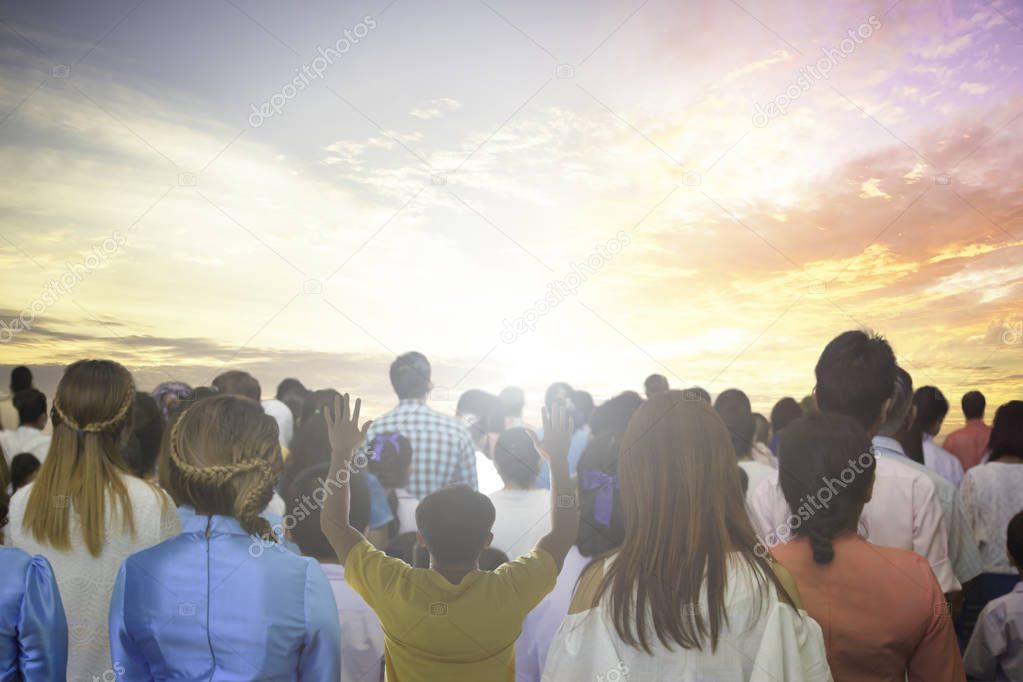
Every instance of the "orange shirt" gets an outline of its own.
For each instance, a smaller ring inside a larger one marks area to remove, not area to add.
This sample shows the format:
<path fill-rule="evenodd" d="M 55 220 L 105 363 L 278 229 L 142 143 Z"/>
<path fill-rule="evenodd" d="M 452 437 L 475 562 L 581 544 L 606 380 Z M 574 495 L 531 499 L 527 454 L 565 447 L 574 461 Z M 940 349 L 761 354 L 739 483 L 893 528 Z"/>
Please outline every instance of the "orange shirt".
<path fill-rule="evenodd" d="M 951 433 L 946 437 L 943 447 L 957 457 L 963 465 L 964 471 L 980 463 L 987 449 L 992 428 L 985 424 L 982 419 L 974 419 L 968 421 L 965 426 Z"/>
<path fill-rule="evenodd" d="M 843 682 L 905 682 L 907 673 L 911 682 L 963 682 L 966 676 L 944 596 L 925 558 L 909 551 L 872 545 L 860 536 L 851 533 L 836 538 L 833 543 L 835 555 L 831 564 L 815 564 L 808 539 L 800 538 L 772 549 L 772 554 L 796 579 L 806 610 L 821 626 L 834 679 Z"/>

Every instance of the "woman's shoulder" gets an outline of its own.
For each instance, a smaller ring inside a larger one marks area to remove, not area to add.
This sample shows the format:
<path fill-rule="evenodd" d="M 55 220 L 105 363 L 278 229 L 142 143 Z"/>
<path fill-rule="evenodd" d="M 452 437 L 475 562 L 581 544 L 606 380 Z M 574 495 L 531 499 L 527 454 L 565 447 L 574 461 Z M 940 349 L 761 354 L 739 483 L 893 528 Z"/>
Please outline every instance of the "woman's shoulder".
<path fill-rule="evenodd" d="M 121 474 L 120 478 L 134 506 L 146 506 L 151 505 L 161 507 L 166 503 L 170 503 L 170 499 L 168 494 L 156 485 L 145 480 L 129 474 Z"/>

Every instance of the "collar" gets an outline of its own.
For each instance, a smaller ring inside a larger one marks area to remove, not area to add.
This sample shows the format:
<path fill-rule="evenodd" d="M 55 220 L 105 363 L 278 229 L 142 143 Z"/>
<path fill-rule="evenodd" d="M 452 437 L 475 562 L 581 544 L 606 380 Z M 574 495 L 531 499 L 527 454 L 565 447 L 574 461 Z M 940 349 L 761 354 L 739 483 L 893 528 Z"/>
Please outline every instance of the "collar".
<path fill-rule="evenodd" d="M 210 516 L 196 514 L 184 520 L 182 527 L 182 533 L 194 533 L 205 534 L 208 526 L 211 534 L 224 535 L 240 535 L 245 536 L 249 535 L 235 518 L 221 515 L 214 515 Z"/>
<path fill-rule="evenodd" d="M 898 456 L 905 457 L 907 456 L 901 444 L 894 438 L 887 436 L 877 435 L 873 437 L 872 441 L 876 454 L 881 455 Z"/>

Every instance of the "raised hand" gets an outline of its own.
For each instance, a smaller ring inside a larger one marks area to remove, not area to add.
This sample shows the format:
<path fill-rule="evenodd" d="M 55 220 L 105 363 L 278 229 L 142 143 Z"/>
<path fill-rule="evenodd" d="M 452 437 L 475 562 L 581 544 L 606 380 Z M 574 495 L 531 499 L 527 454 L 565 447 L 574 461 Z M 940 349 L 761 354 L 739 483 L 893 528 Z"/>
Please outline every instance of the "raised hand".
<path fill-rule="evenodd" d="M 344 464 L 350 460 L 355 450 L 365 439 L 370 423 L 366 421 L 360 429 L 358 423 L 361 406 L 361 399 L 356 399 L 353 412 L 350 405 L 350 398 L 348 394 L 336 397 L 333 404 L 324 411 L 324 418 L 326 422 L 328 437 L 332 453 L 332 459 L 335 463 Z"/>
<path fill-rule="evenodd" d="M 574 430 L 574 418 L 570 411 L 563 404 L 557 404 L 551 409 L 543 408 L 542 412 L 543 426 L 543 441 L 538 443 L 534 434 L 533 439 L 541 456 L 548 460 L 555 458 L 567 458 L 571 440 Z"/>

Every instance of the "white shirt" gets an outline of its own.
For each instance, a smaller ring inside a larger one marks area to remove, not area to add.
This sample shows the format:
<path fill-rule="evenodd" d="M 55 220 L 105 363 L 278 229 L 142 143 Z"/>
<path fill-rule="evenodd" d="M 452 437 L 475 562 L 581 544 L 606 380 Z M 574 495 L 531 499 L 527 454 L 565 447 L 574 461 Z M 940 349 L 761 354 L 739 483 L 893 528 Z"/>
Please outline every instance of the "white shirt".
<path fill-rule="evenodd" d="M 757 461 L 745 460 L 740 460 L 739 465 L 746 473 L 749 480 L 747 489 L 746 498 L 748 505 L 752 504 L 752 495 L 761 482 L 765 480 L 772 472 L 776 473 L 776 469 Z"/>
<path fill-rule="evenodd" d="M 16 455 L 27 452 L 33 454 L 42 463 L 47 455 L 52 437 L 31 426 L 20 426 L 16 429 L 0 431 L 0 447 L 3 451 L 8 466 Z"/>
<path fill-rule="evenodd" d="M 872 499 L 865 506 L 860 519 L 859 534 L 874 544 L 915 551 L 927 559 L 945 593 L 961 590 L 961 586 L 953 571 L 948 552 L 948 535 L 935 487 L 927 475 L 889 457 L 878 457 Z M 790 540 L 800 521 L 790 510 L 780 486 L 777 472 L 772 472 L 754 492 L 749 507 L 751 523 L 764 543 L 771 546 Z"/>
<path fill-rule="evenodd" d="M 395 489 L 395 493 L 397 500 L 397 511 L 396 516 L 399 522 L 399 534 L 407 532 L 415 532 L 417 528 L 415 513 L 420 501 L 405 489 Z"/>
<path fill-rule="evenodd" d="M 289 407 L 284 403 L 276 399 L 265 399 L 260 402 L 264 412 L 273 418 L 277 422 L 279 430 L 279 443 L 283 449 L 289 449 L 293 437 L 294 425 L 294 417 Z"/>
<path fill-rule="evenodd" d="M 475 453 L 476 459 L 477 481 L 478 491 L 486 496 L 503 488 L 504 484 L 497 471 L 496 466 L 490 458 L 485 454 L 477 450 Z"/>
<path fill-rule="evenodd" d="M 496 511 L 496 519 L 492 529 L 493 539 L 491 546 L 505 552 L 510 559 L 514 559 L 530 551 L 540 539 L 551 531 L 551 512 L 550 491 L 545 489 L 515 490 L 503 489 L 489 495 Z"/>
<path fill-rule="evenodd" d="M 344 567 L 337 564 L 324 563 L 320 564 L 332 589 L 338 610 L 341 627 L 341 682 L 376 682 L 381 679 L 384 649 L 384 635 L 377 616 L 364 600 L 344 580 Z"/>
<path fill-rule="evenodd" d="M 737 682 L 829 682 L 833 679 L 829 668 L 821 627 L 803 611 L 798 611 L 779 599 L 773 588 L 757 590 L 751 571 L 744 562 L 732 561 L 727 576 L 724 602 L 728 620 L 723 623 L 717 648 L 712 653 L 708 644 L 701 650 L 686 650 L 676 645 L 670 650 L 664 647 L 650 630 L 649 641 L 653 655 L 627 645 L 620 640 L 609 617 L 605 596 L 600 604 L 586 611 L 566 617 L 551 644 L 542 679 L 546 682 L 566 682 L 604 680 L 668 680 L 682 682 L 724 681 Z"/>
<path fill-rule="evenodd" d="M 753 461 L 762 463 L 776 470 L 778 466 L 777 459 L 766 444 L 758 441 L 754 441 L 751 451 L 751 456 Z"/>
<path fill-rule="evenodd" d="M 1023 509 L 1023 464 L 994 461 L 972 467 L 967 472 L 960 490 L 961 502 L 979 545 L 985 573 L 992 573 L 1013 575 L 1018 572 L 1010 565 L 1006 545 L 1007 526 L 1010 520 Z"/>
<path fill-rule="evenodd" d="M 120 477 L 126 487 L 132 508 L 135 532 L 134 536 L 122 529 L 120 517 L 109 495 L 105 507 L 105 537 L 102 551 L 98 557 L 91 556 L 84 543 L 78 519 L 72 510 L 69 520 L 70 549 L 59 550 L 37 540 L 32 533 L 22 527 L 28 497 L 35 483 L 31 483 L 18 490 L 11 500 L 6 543 L 34 555 L 41 554 L 50 562 L 57 581 L 68 622 L 68 659 L 67 680 L 90 682 L 95 679 L 105 679 L 111 669 L 108 629 L 108 613 L 114 585 L 122 563 L 130 555 L 178 534 L 180 530 L 177 513 L 171 500 L 166 494 L 142 480 L 129 475 Z"/>
<path fill-rule="evenodd" d="M 577 581 L 590 560 L 582 555 L 574 545 L 567 554 L 553 590 L 525 618 L 520 635 L 515 645 L 516 661 L 516 682 L 540 682 L 552 640 L 568 612 Z"/>
<path fill-rule="evenodd" d="M 923 434 L 923 445 L 924 465 L 935 471 L 958 488 L 961 484 L 964 477 L 964 468 L 958 458 L 934 442 L 933 437 L 929 434 Z"/>
<path fill-rule="evenodd" d="M 883 457 L 892 457 L 900 463 L 927 475 L 935 486 L 935 491 L 942 508 L 943 517 L 948 533 L 948 553 L 956 578 L 963 584 L 979 575 L 983 572 L 983 564 L 975 536 L 963 510 L 957 488 L 944 477 L 933 469 L 909 459 L 898 440 L 883 436 L 876 436 L 873 442 L 876 455 Z"/>
<path fill-rule="evenodd" d="M 1023 583 L 1018 583 L 1011 593 L 991 601 L 983 608 L 963 657 L 965 670 L 970 679 L 1010 682 L 1023 680 L 1023 632 L 1019 626 L 1023 621 Z"/>

